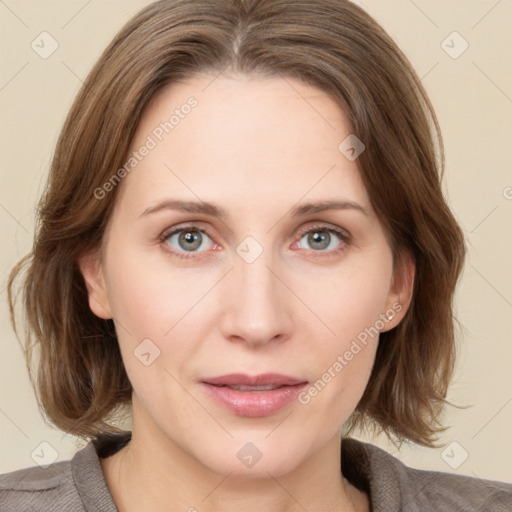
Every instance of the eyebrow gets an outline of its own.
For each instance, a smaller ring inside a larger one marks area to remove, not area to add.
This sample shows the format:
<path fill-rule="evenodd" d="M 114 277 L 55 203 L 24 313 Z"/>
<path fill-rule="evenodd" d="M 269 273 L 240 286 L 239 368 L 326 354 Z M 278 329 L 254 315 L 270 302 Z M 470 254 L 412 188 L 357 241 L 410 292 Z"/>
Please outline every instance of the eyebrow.
<path fill-rule="evenodd" d="M 141 217 L 164 210 L 172 210 L 190 213 L 205 214 L 225 220 L 228 216 L 227 212 L 214 203 L 199 201 L 184 201 L 168 199 L 160 202 L 153 206 L 147 208 L 140 216 Z M 291 210 L 291 216 L 297 217 L 329 210 L 353 210 L 358 211 L 367 216 L 369 215 L 367 209 L 357 203 L 352 201 L 328 200 L 309 202 L 296 207 Z"/>

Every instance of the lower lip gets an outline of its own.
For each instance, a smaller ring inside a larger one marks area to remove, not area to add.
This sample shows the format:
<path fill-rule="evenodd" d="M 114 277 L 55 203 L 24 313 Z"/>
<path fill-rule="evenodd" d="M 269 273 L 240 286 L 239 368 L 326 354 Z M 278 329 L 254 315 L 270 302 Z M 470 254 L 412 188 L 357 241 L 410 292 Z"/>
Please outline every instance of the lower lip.
<path fill-rule="evenodd" d="M 219 403 L 236 414 L 241 416 L 256 417 L 268 416 L 278 411 L 296 399 L 299 394 L 307 385 L 307 383 L 281 387 L 273 390 L 253 391 L 245 391 L 235 390 L 228 387 L 221 387 L 206 383 L 201 383 L 204 389 Z"/>

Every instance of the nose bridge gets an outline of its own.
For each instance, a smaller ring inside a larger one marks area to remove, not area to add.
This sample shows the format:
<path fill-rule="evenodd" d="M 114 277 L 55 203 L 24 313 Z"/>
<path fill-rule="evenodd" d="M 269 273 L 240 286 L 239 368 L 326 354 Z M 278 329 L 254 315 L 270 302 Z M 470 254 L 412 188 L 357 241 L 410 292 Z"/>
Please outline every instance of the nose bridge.
<path fill-rule="evenodd" d="M 227 295 L 230 299 L 226 308 L 223 326 L 225 336 L 229 338 L 242 339 L 251 344 L 261 344 L 282 337 L 289 336 L 290 320 L 289 302 L 286 298 L 285 286 L 276 275 L 274 260 L 271 250 L 265 250 L 250 239 L 241 243 L 237 248 L 234 263 L 234 267 L 228 279 L 228 288 Z"/>

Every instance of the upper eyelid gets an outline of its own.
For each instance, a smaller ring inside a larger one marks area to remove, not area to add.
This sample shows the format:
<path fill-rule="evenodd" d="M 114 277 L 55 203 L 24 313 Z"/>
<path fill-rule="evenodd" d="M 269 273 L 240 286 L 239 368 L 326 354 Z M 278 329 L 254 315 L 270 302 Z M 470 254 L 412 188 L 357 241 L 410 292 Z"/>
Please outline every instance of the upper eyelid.
<path fill-rule="evenodd" d="M 347 238 L 351 236 L 350 232 L 346 229 L 341 227 L 342 226 L 337 226 L 333 224 L 324 222 L 319 222 L 309 226 L 304 227 L 304 228 L 299 230 L 300 233 L 304 234 L 315 230 L 315 228 L 335 231 L 340 232 L 346 234 Z"/>

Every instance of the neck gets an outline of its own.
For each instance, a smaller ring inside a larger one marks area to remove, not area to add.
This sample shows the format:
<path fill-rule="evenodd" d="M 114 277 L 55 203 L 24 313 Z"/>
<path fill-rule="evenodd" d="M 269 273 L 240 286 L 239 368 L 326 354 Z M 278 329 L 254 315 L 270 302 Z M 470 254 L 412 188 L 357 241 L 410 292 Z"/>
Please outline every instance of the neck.
<path fill-rule="evenodd" d="M 185 451 L 154 425 L 142 424 L 134 417 L 131 442 L 114 455 L 100 461 L 109 488 L 119 512 L 177 510 L 192 512 L 237 512 L 241 509 L 247 512 L 293 512 L 307 510 L 337 510 L 347 512 L 370 511 L 368 497 L 349 483 L 341 474 L 340 461 L 341 439 L 338 435 L 312 456 L 305 460 L 291 471 L 276 476 L 264 471 L 255 476 L 229 471 L 222 473 L 215 471 Z"/>

